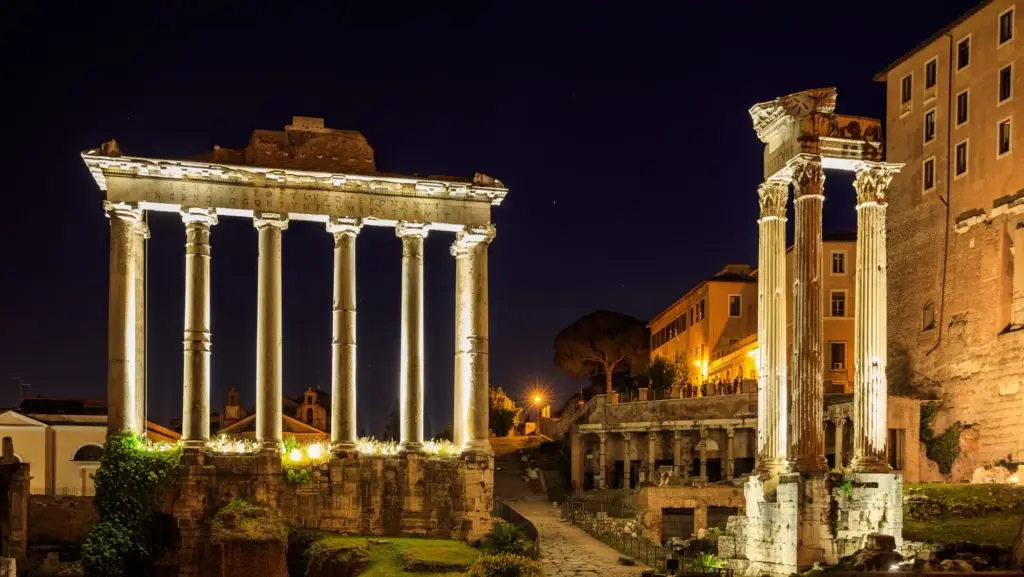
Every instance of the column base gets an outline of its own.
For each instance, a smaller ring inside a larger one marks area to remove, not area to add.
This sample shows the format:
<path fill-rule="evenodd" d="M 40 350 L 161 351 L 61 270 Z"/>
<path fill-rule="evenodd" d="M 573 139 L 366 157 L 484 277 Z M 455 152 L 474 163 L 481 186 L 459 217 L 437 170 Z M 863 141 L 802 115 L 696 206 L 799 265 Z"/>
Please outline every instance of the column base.
<path fill-rule="evenodd" d="M 279 454 L 283 451 L 284 445 L 283 441 L 262 440 L 264 441 L 259 441 L 260 447 L 260 452 L 273 452 Z"/>
<path fill-rule="evenodd" d="M 404 454 L 409 453 L 418 454 L 423 452 L 423 446 L 421 442 L 411 441 L 405 441 L 400 444 L 399 449 L 399 453 Z"/>
<path fill-rule="evenodd" d="M 192 439 L 182 440 L 182 449 L 187 452 L 200 452 L 206 448 L 206 444 L 209 440 Z"/>
<path fill-rule="evenodd" d="M 801 457 L 791 461 L 789 470 L 796 472 L 807 473 L 823 473 L 828 471 L 828 466 L 827 461 L 822 455 L 815 456 Z"/>
<path fill-rule="evenodd" d="M 467 456 L 493 457 L 494 453 L 488 439 L 476 440 L 467 442 L 460 451 L 460 455 Z"/>
<path fill-rule="evenodd" d="M 889 466 L 887 460 L 881 457 L 875 456 L 855 456 L 852 460 L 850 466 L 851 471 L 855 473 L 890 473 Z"/>
<path fill-rule="evenodd" d="M 357 453 L 357 444 L 352 441 L 339 441 L 333 444 L 332 451 L 333 454 L 341 456 Z"/>

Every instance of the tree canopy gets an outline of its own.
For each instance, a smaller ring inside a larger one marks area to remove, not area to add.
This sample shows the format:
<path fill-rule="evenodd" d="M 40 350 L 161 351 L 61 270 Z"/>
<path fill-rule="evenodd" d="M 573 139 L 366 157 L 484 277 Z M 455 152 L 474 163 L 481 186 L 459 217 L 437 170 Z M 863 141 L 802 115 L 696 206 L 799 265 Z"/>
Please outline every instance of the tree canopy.
<path fill-rule="evenodd" d="M 557 366 L 578 378 L 584 378 L 604 374 L 607 394 L 613 391 L 613 374 L 618 371 L 631 371 L 646 364 L 649 353 L 649 333 L 645 322 L 625 314 L 604 310 L 598 310 L 580 318 L 558 333 L 554 343 L 554 360 Z"/>

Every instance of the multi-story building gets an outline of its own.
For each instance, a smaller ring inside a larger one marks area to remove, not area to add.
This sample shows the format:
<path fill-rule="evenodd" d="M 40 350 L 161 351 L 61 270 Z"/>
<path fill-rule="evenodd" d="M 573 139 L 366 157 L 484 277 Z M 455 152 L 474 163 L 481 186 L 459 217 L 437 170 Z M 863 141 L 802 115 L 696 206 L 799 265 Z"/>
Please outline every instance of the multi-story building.
<path fill-rule="evenodd" d="M 747 393 L 756 391 L 757 367 L 757 293 L 756 272 L 746 265 L 729 265 L 720 272 L 698 285 L 650 321 L 652 355 L 674 360 L 680 354 L 687 360 L 691 384 L 746 382 Z M 822 281 L 824 300 L 824 341 L 827 347 L 823 368 L 827 393 L 852 393 L 853 367 L 851 362 L 854 330 L 854 289 L 856 237 L 854 233 L 842 232 L 823 236 L 822 269 L 826 274 Z M 793 340 L 793 291 L 788 292 L 788 341 L 791 353 Z M 789 285 L 793 282 L 793 250 L 787 251 L 787 271 Z"/>
<path fill-rule="evenodd" d="M 1021 126 L 1024 122 L 1023 41 L 1015 23 L 1021 18 L 1015 0 L 986 0 L 876 75 L 887 87 L 887 159 L 907 165 L 893 180 L 888 201 L 889 343 L 888 376 L 891 390 L 923 389 L 938 395 L 944 408 L 935 424 L 938 431 L 957 421 L 969 426 L 978 450 L 963 451 L 959 476 L 981 464 L 1004 458 L 1024 459 L 1024 429 L 1019 425 L 1024 406 L 1024 165 L 1024 141 Z"/>

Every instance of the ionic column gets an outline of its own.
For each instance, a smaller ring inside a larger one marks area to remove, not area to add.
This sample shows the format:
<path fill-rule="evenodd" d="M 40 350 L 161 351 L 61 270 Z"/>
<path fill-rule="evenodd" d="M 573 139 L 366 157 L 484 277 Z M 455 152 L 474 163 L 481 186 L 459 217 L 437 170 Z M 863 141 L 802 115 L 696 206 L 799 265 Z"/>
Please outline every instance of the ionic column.
<path fill-rule="evenodd" d="M 424 354 L 423 331 L 423 248 L 428 229 L 427 224 L 400 222 L 396 228 L 396 235 L 401 238 L 403 247 L 402 268 L 402 300 L 400 360 L 400 447 L 403 452 L 418 452 L 422 450 L 423 434 L 423 403 L 424 375 L 423 358 Z"/>
<path fill-rule="evenodd" d="M 254 214 L 254 225 L 258 231 L 259 242 L 257 316 L 257 360 L 256 437 L 265 450 L 279 451 L 282 442 L 282 343 L 283 339 L 282 322 L 281 266 L 282 232 L 287 228 L 288 218 L 286 214 L 264 212 Z"/>
<path fill-rule="evenodd" d="M 838 418 L 835 422 L 835 437 L 834 442 L 835 460 L 835 469 L 840 471 L 843 467 L 844 433 L 844 428 L 846 419 Z"/>
<path fill-rule="evenodd" d="M 887 339 L 886 213 L 888 184 L 903 165 L 869 162 L 860 162 L 856 168 L 855 186 L 857 194 L 857 264 L 855 286 L 854 385 L 854 453 L 850 468 L 859 473 L 887 473 L 888 469 L 886 456 L 887 428 L 887 392 L 886 369 Z"/>
<path fill-rule="evenodd" d="M 598 488 L 603 489 L 607 488 L 607 479 L 606 450 L 607 434 L 603 432 L 598 433 L 599 441 L 599 465 Z"/>
<path fill-rule="evenodd" d="M 631 442 L 632 436 L 631 432 L 624 432 L 622 435 L 624 443 L 624 466 L 623 470 L 624 474 L 624 488 L 628 489 L 631 488 L 631 478 L 630 471 L 631 465 L 630 461 L 631 453 Z"/>
<path fill-rule="evenodd" d="M 145 258 L 141 240 L 148 236 L 148 231 L 142 219 L 142 210 L 133 204 L 104 202 L 104 210 L 110 222 L 110 253 L 108 323 L 108 432 L 132 432 L 141 436 L 145 431 L 144 416 L 140 416 L 139 407 L 141 403 L 137 367 L 138 354 L 137 341 L 144 332 L 138 330 L 141 322 L 137 300 L 140 296 L 140 287 L 136 279 L 139 262 Z"/>
<path fill-rule="evenodd" d="M 786 470 L 787 428 L 786 424 L 787 370 L 785 235 L 786 209 L 788 196 L 789 174 L 785 171 L 759 185 L 758 191 L 760 208 L 759 231 L 758 317 L 759 365 L 757 449 L 758 453 L 758 471 L 764 476 L 774 476 Z"/>
<path fill-rule="evenodd" d="M 800 154 L 788 163 L 793 175 L 795 220 L 794 277 L 794 297 L 793 375 L 791 393 L 789 452 L 793 469 L 800 472 L 823 472 L 827 470 L 827 462 L 824 457 L 823 405 L 824 401 L 823 348 L 822 234 L 822 217 L 824 176 L 820 155 Z"/>
<path fill-rule="evenodd" d="M 211 258 L 210 236 L 211 226 L 217 223 L 216 211 L 212 209 L 188 208 L 180 211 L 185 227 L 185 300 L 184 325 L 182 441 L 186 449 L 201 449 L 210 436 L 210 416 L 211 326 L 210 318 Z"/>
<path fill-rule="evenodd" d="M 734 441 L 735 430 L 729 426 L 726 430 L 727 439 L 726 446 L 725 479 L 729 480 L 733 479 L 735 472 L 735 464 Z"/>
<path fill-rule="evenodd" d="M 332 325 L 331 441 L 337 452 L 342 453 L 355 450 L 357 438 L 356 395 L 356 316 L 357 312 L 356 289 L 356 240 L 362 226 L 362 219 L 340 218 L 330 218 L 325 229 L 333 236 L 334 249 L 333 276 Z"/>
<path fill-rule="evenodd" d="M 468 228 L 458 233 L 450 252 L 456 258 L 455 341 L 455 367 L 453 441 L 463 452 L 486 456 L 493 455 L 489 441 L 489 399 L 488 395 L 489 377 L 488 251 L 488 246 L 495 234 L 494 226 Z"/>
<path fill-rule="evenodd" d="M 673 475 L 677 478 L 682 478 L 681 443 L 682 431 L 678 430 L 673 430 Z"/>

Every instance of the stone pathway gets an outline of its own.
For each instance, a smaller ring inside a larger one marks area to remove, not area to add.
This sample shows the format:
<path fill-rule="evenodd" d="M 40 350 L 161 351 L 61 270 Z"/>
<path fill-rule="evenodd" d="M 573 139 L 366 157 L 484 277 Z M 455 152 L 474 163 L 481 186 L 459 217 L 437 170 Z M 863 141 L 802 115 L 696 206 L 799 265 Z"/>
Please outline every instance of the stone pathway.
<path fill-rule="evenodd" d="M 639 576 L 646 566 L 639 564 L 630 567 L 618 564 L 619 552 L 594 538 L 581 529 L 560 519 L 558 510 L 549 502 L 510 501 L 505 503 L 531 521 L 538 530 L 540 545 L 540 562 L 546 575 L 550 577 L 606 577 Z"/>

